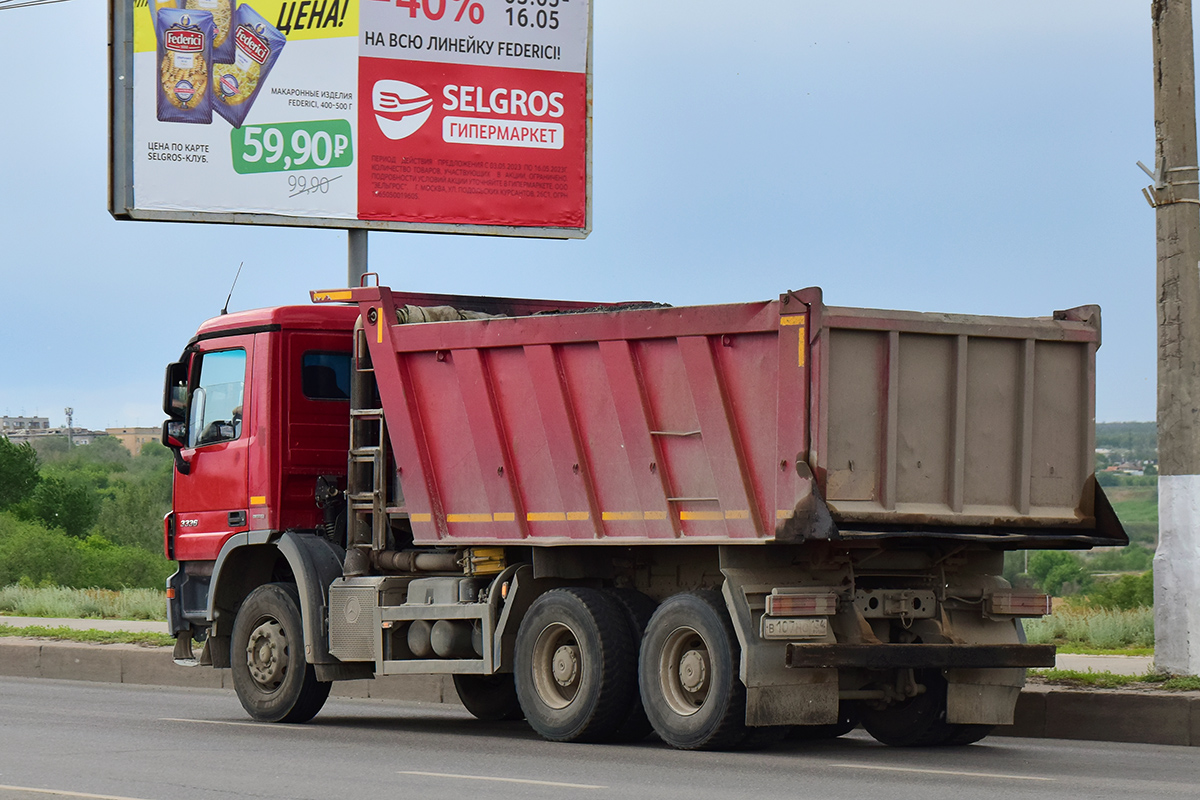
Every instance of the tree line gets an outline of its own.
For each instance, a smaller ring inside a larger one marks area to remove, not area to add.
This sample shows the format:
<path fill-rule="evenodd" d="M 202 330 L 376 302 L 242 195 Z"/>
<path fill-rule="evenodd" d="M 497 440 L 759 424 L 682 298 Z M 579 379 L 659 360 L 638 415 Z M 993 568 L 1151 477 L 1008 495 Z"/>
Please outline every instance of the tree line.
<path fill-rule="evenodd" d="M 161 587 L 172 568 L 162 553 L 162 517 L 170 509 L 172 460 L 169 451 L 159 443 L 146 444 L 135 457 L 114 437 L 99 437 L 87 445 L 74 446 L 64 437 L 46 437 L 33 444 L 16 444 L 0 436 L 0 586 L 16 583 L 92 588 Z"/>

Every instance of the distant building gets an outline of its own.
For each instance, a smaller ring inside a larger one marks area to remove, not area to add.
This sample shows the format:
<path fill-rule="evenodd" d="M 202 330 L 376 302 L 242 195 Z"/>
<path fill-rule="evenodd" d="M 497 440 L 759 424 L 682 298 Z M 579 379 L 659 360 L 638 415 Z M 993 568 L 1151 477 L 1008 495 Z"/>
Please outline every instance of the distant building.
<path fill-rule="evenodd" d="M 68 435 L 68 430 L 65 426 L 52 428 L 48 418 L 21 416 L 16 417 L 2 416 L 0 420 L 0 434 L 12 442 L 20 444 L 46 437 Z M 77 445 L 86 445 L 92 443 L 96 437 L 106 435 L 102 432 L 93 431 L 80 427 L 72 427 L 69 432 L 73 443 Z"/>
<path fill-rule="evenodd" d="M 50 429 L 49 419 L 45 417 L 37 417 L 19 416 L 15 417 L 4 416 L 0 418 L 0 432 L 7 436 L 12 432 L 20 432 L 44 430 Z"/>
<path fill-rule="evenodd" d="M 5 433 L 6 437 L 13 442 L 19 444 L 55 436 L 68 437 L 68 429 L 63 426 L 41 430 L 32 430 L 10 431 Z M 89 445 L 97 438 L 107 435 L 103 432 L 95 431 L 80 427 L 72 427 L 69 433 L 72 443 L 76 446 Z"/>
<path fill-rule="evenodd" d="M 152 427 L 130 427 L 128 428 L 106 428 L 105 433 L 116 438 L 135 456 L 140 454 L 143 444 L 160 441 L 161 437 L 161 429 Z"/>

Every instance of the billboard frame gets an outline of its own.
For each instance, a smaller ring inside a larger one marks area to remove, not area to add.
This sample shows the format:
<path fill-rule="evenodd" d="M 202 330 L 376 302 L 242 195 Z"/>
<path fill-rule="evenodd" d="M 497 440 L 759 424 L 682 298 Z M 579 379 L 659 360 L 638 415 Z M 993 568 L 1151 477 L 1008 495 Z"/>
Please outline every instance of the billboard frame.
<path fill-rule="evenodd" d="M 108 0 L 109 75 L 108 210 L 115 220 L 221 224 L 234 224 L 345 230 L 386 231 L 550 239 L 584 239 L 591 233 L 593 214 L 593 33 L 595 0 L 588 2 L 586 74 L 585 223 L 582 228 L 441 223 L 424 223 L 231 212 L 174 211 L 139 209 L 134 206 L 133 94 L 134 8 L 134 0 Z"/>

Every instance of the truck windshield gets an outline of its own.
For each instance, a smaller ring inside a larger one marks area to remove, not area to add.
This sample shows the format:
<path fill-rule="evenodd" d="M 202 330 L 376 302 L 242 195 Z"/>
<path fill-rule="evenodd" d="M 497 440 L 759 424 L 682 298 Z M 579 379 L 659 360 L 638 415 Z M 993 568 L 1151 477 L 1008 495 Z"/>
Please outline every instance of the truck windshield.
<path fill-rule="evenodd" d="M 206 353 L 200 356 L 199 373 L 192 395 L 189 419 L 189 447 L 196 447 L 239 438 L 241 433 L 246 360 L 245 351 L 239 349 Z"/>

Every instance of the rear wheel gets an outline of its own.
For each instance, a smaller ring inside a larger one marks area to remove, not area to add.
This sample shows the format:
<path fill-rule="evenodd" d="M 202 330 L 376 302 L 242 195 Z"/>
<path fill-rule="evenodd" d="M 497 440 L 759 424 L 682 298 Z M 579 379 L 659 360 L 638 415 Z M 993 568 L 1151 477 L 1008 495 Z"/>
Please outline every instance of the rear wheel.
<path fill-rule="evenodd" d="M 298 591 L 294 585 L 276 583 L 257 587 L 244 601 L 235 618 L 231 644 L 231 669 L 234 686 L 240 702 L 251 717 L 259 721 L 299 723 L 308 721 L 322 708 L 332 684 L 316 680 L 314 667 L 306 662 Z"/>
<path fill-rule="evenodd" d="M 914 677 L 917 683 L 924 685 L 926 691 L 901 702 L 880 709 L 864 706 L 862 713 L 862 723 L 867 732 L 878 741 L 886 745 L 904 747 L 921 747 L 934 746 L 948 743 L 960 726 L 950 725 L 946 721 L 947 682 L 939 670 L 919 670 Z"/>
<path fill-rule="evenodd" d="M 787 738 L 797 740 L 813 741 L 836 738 L 842 736 L 856 728 L 859 724 L 858 713 L 854 703 L 842 702 L 839 707 L 839 719 L 836 723 L 820 725 L 798 725 L 793 727 Z"/>
<path fill-rule="evenodd" d="M 454 684 L 460 700 L 469 712 L 478 719 L 488 721 L 517 720 L 523 717 L 512 674 L 508 673 L 498 673 L 491 675 L 463 675 L 457 674 L 453 676 Z"/>
<path fill-rule="evenodd" d="M 612 597 L 600 591 L 586 588 L 568 588 L 549 591 L 534 601 L 517 631 L 514 680 L 520 705 L 530 726 L 546 739 L 554 741 L 602 741 L 610 739 L 625 720 L 636 695 L 635 672 L 636 655 L 624 611 Z"/>
<path fill-rule="evenodd" d="M 629 666 L 632 680 L 636 683 L 637 654 L 648 623 L 658 605 L 652 598 L 634 589 L 621 588 L 606 590 L 621 606 L 626 613 L 626 617 L 632 638 L 634 657 Z M 611 738 L 615 741 L 624 742 L 634 742 L 643 740 L 653 729 L 645 711 L 639 692 L 635 690 L 634 697 L 624 721 L 618 727 Z"/>
<path fill-rule="evenodd" d="M 746 693 L 737 673 L 740 651 L 728 612 L 720 594 L 710 589 L 673 595 L 662 603 L 649 622 L 642 644 L 639 667 L 639 681 L 646 712 L 655 730 L 665 742 L 676 748 L 717 750 L 736 747 L 750 733 L 745 725 Z"/>
<path fill-rule="evenodd" d="M 948 746 L 963 746 L 972 744 L 981 740 L 992 733 L 995 726 L 983 724 L 956 724 L 950 726 L 956 730 L 942 743 Z"/>

